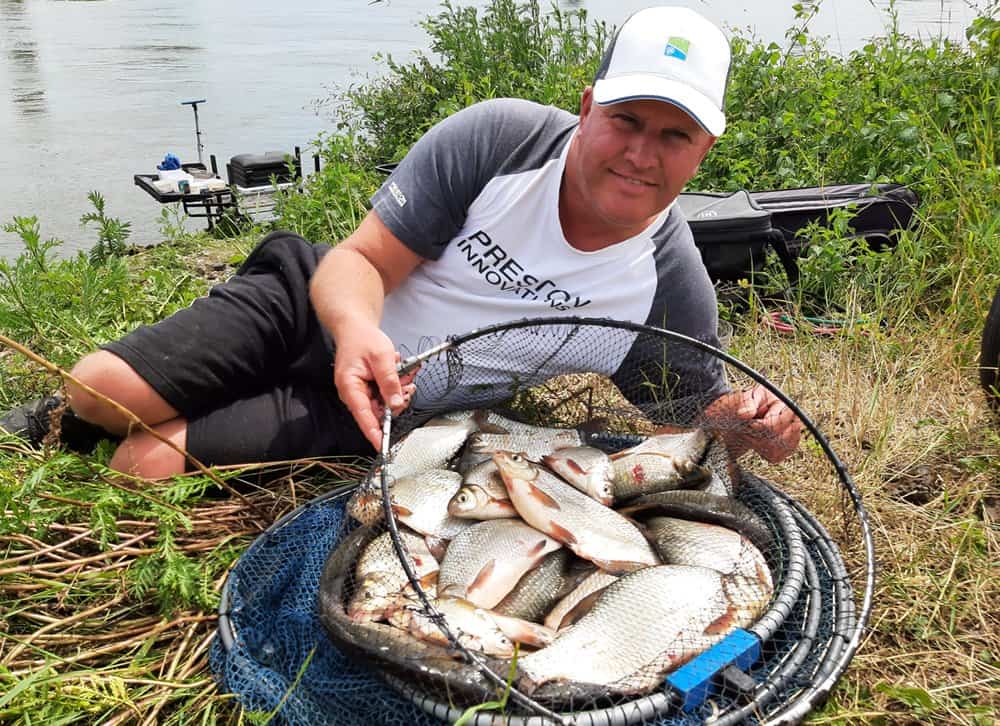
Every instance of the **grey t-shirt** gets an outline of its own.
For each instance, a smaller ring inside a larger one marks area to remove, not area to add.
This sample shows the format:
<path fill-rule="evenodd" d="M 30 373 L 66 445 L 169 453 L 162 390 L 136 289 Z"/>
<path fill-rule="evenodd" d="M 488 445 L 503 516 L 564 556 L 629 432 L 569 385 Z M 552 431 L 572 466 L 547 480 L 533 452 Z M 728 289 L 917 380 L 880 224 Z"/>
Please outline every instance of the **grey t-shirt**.
<path fill-rule="evenodd" d="M 668 208 L 640 234 L 595 252 L 580 252 L 564 238 L 558 212 L 558 199 L 566 155 L 579 119 L 563 110 L 517 99 L 497 99 L 476 104 L 437 124 L 420 139 L 372 198 L 373 209 L 394 235 L 425 260 L 385 301 L 382 328 L 406 358 L 450 337 L 493 324 L 526 318 L 578 316 L 621 320 L 660 326 L 717 346 L 717 301 L 686 221 L 675 207 Z M 635 379 L 640 365 L 663 354 L 634 346 L 635 335 L 593 342 L 603 351 L 592 361 L 546 357 L 547 373 L 572 368 L 602 372 L 621 380 Z M 720 361 L 686 346 L 670 346 L 675 392 L 713 398 L 726 390 Z M 521 376 L 528 370 L 538 373 L 529 351 L 519 350 L 512 360 L 463 361 L 467 375 Z M 582 347 L 576 346 L 571 355 L 579 359 Z"/>

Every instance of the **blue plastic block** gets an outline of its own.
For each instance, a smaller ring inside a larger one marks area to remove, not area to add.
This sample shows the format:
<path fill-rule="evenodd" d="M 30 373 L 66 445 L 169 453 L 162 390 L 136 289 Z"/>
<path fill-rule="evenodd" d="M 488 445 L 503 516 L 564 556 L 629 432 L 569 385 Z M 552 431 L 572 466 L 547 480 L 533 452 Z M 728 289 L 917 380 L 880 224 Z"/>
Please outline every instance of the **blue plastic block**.
<path fill-rule="evenodd" d="M 734 665 L 742 670 L 748 670 L 759 658 L 761 653 L 760 642 L 756 635 L 742 629 L 737 629 L 727 635 L 722 641 L 700 654 L 668 676 L 666 682 L 682 695 L 682 710 L 689 712 L 700 706 L 714 691 L 713 678 L 727 666 Z"/>

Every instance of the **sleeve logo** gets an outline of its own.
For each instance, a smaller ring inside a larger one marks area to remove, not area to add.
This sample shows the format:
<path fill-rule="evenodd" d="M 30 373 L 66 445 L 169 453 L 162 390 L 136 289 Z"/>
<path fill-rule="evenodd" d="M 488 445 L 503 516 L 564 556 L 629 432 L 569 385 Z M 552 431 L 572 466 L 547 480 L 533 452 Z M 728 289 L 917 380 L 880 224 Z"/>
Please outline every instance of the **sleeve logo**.
<path fill-rule="evenodd" d="M 388 187 L 389 191 L 400 207 L 405 207 L 407 200 L 403 192 L 399 188 L 395 181 L 392 181 Z"/>

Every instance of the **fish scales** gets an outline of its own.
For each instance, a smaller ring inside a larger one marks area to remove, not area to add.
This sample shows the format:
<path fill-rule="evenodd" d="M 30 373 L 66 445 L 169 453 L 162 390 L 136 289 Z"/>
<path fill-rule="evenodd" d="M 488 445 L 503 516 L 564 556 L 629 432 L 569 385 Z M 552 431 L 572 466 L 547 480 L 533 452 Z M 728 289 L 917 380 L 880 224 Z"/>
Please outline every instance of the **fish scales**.
<path fill-rule="evenodd" d="M 436 611 L 443 616 L 448 628 L 464 647 L 491 655 L 510 658 L 514 652 L 513 643 L 487 611 L 459 598 L 439 597 L 431 603 Z M 450 643 L 435 621 L 429 617 L 418 607 L 407 607 L 396 610 L 390 619 L 392 624 L 409 632 L 421 640 L 446 646 Z"/>
<path fill-rule="evenodd" d="M 599 449 L 588 446 L 579 446 L 560 449 L 542 459 L 546 466 L 576 488 L 602 504 L 609 507 L 613 502 L 613 464 L 607 454 Z"/>
<path fill-rule="evenodd" d="M 646 526 L 664 563 L 670 564 L 708 567 L 728 576 L 739 576 L 758 583 L 760 591 L 759 597 L 769 599 L 773 589 L 772 576 L 763 555 L 748 539 L 736 532 L 721 526 L 671 517 L 652 517 Z"/>
<path fill-rule="evenodd" d="M 349 617 L 356 620 L 379 620 L 385 617 L 397 601 L 397 595 L 410 584 L 388 532 L 384 532 L 373 540 L 364 550 L 355 567 L 356 588 L 347 610 Z M 401 529 L 400 537 L 417 578 L 421 580 L 438 571 L 439 564 L 428 549 L 422 537 Z"/>
<path fill-rule="evenodd" d="M 441 565 L 438 580 L 438 591 L 444 596 L 461 597 L 480 607 L 492 608 L 511 592 L 522 576 L 551 552 L 561 548 L 559 542 L 518 519 L 500 519 L 476 523 L 456 536 L 449 545 Z"/>
<path fill-rule="evenodd" d="M 566 429 L 542 429 L 539 433 L 501 434 L 480 432 L 470 438 L 469 449 L 476 457 L 487 457 L 499 451 L 511 451 L 523 453 L 528 458 L 534 461 L 539 461 L 545 456 L 564 448 L 577 447 L 582 444 L 582 439 L 578 431 Z"/>
<path fill-rule="evenodd" d="M 498 452 L 494 456 L 516 509 L 527 523 L 563 543 L 579 556 L 610 572 L 619 573 L 660 563 L 657 556 L 638 527 L 621 515 L 580 492 L 544 468 L 510 452 Z"/>
<path fill-rule="evenodd" d="M 714 644 L 735 628 L 749 626 L 755 614 L 754 607 L 740 600 L 741 593 L 728 590 L 722 575 L 716 571 L 699 567 L 667 565 L 646 568 L 621 577 L 606 588 L 591 610 L 572 626 L 560 631 L 551 645 L 519 659 L 518 666 L 523 678 L 521 684 L 529 694 L 542 684 L 561 681 L 600 685 L 617 694 L 641 694 L 659 686 L 664 675 Z"/>
<path fill-rule="evenodd" d="M 518 582 L 513 589 L 493 610 L 498 613 L 531 621 L 542 622 L 546 615 L 580 580 L 584 576 L 594 568 L 592 564 L 576 559 L 568 549 L 562 548 L 550 553 L 535 567 L 529 570 Z"/>
<path fill-rule="evenodd" d="M 619 576 L 600 570 L 596 570 L 584 579 L 570 592 L 555 605 L 543 621 L 546 626 L 557 630 L 561 628 L 564 618 L 583 601 L 593 594 L 602 590 L 617 580 Z"/>
<path fill-rule="evenodd" d="M 636 446 L 611 455 L 614 496 L 616 501 L 654 492 L 696 486 L 708 481 L 712 471 L 698 464 L 709 443 L 709 437 L 701 428 L 693 431 L 679 434 L 663 434 L 652 436 Z"/>
<path fill-rule="evenodd" d="M 461 474 L 448 470 L 432 470 L 423 473 L 400 478 L 394 482 L 390 494 L 393 511 L 402 522 L 412 529 L 425 535 L 450 540 L 474 523 L 469 520 L 464 520 L 451 516 L 448 512 L 448 503 L 461 486 Z"/>
<path fill-rule="evenodd" d="M 715 524 L 736 531 L 745 536 L 762 552 L 770 551 L 774 546 L 774 538 L 768 525 L 752 510 L 740 501 L 729 496 L 716 494 L 708 491 L 690 490 L 675 490 L 645 495 L 634 500 L 626 507 L 619 509 L 621 513 L 643 520 L 656 516 L 664 516 Z"/>
<path fill-rule="evenodd" d="M 474 411 L 463 411 L 433 418 L 421 427 L 415 429 L 393 445 L 389 454 L 390 485 L 394 484 L 397 479 L 422 473 L 429 470 L 445 469 L 472 433 L 478 430 L 480 417 Z M 381 497 L 381 465 L 372 469 L 347 504 L 347 511 L 356 521 L 369 526 L 382 519 Z"/>
<path fill-rule="evenodd" d="M 389 473 L 396 479 L 432 469 L 444 469 L 461 448 L 472 433 L 478 430 L 479 426 L 477 419 L 471 411 L 438 417 L 415 429 L 391 448 L 389 458 Z"/>

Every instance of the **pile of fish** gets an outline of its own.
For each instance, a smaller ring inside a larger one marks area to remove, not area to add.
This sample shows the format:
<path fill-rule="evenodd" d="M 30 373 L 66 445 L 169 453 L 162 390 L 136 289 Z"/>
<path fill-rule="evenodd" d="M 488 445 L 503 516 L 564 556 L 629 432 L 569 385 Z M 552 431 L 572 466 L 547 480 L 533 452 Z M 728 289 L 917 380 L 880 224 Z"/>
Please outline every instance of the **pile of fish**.
<path fill-rule="evenodd" d="M 577 430 L 534 427 L 483 410 L 442 415 L 408 434 L 390 452 L 391 503 L 411 569 L 428 599 L 463 647 L 497 658 L 511 658 L 519 646 L 517 686 L 525 692 L 572 687 L 580 693 L 643 694 L 657 687 L 665 674 L 722 639 L 729 631 L 752 624 L 769 603 L 774 586 L 763 552 L 772 545 L 769 528 L 750 510 L 731 495 L 725 474 L 706 462 L 726 460 L 721 442 L 702 429 L 652 435 L 613 453 L 588 444 L 593 438 Z M 338 578 L 336 596 L 320 592 L 321 611 L 336 599 L 356 627 L 392 628 L 399 636 L 448 647 L 448 640 L 433 618 L 428 617 L 403 568 L 382 519 L 381 493 L 375 476 L 348 503 L 348 513 L 374 534 L 352 559 L 353 571 Z"/>

